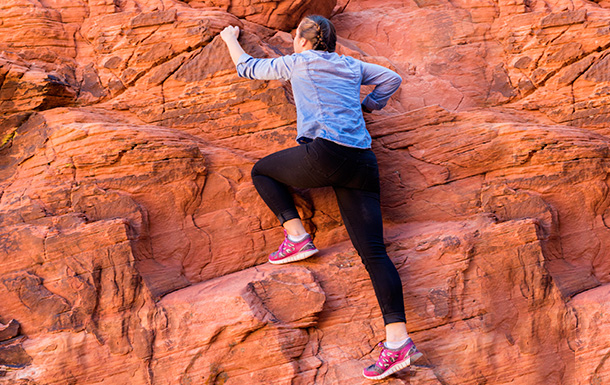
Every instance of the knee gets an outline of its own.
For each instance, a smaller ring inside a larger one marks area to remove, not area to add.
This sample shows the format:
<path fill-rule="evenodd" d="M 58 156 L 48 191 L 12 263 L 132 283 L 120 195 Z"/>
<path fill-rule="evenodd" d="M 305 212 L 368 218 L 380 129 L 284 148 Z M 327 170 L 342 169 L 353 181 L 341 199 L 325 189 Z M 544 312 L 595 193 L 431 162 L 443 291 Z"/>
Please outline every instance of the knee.
<path fill-rule="evenodd" d="M 375 270 L 376 269 L 383 269 L 387 268 L 390 264 L 394 266 L 392 261 L 389 257 L 387 253 L 382 252 L 380 253 L 359 253 L 361 260 L 363 264 L 367 270 L 371 269 Z"/>
<path fill-rule="evenodd" d="M 254 165 L 251 170 L 251 176 L 253 180 L 256 176 L 262 175 L 261 170 L 260 164 L 260 160 L 254 164 Z"/>
<path fill-rule="evenodd" d="M 387 253 L 386 247 L 382 240 L 380 241 L 371 241 L 363 245 L 359 245 L 356 248 L 362 260 L 365 265 L 370 264 L 377 264 L 384 263 L 389 260 L 391 261 Z"/>

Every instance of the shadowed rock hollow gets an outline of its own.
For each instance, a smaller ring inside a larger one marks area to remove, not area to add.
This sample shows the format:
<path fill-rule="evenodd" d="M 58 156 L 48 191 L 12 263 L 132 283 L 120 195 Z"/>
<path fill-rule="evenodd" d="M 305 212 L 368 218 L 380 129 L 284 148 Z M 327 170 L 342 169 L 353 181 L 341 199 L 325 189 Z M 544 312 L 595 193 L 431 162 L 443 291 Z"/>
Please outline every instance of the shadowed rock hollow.
<path fill-rule="evenodd" d="M 368 276 L 350 244 L 331 190 L 295 190 L 298 206 L 322 253 L 304 262 L 277 267 L 264 263 L 283 237 L 277 221 L 257 195 L 249 176 L 253 163 L 266 154 L 294 145 L 296 117 L 289 84 L 239 79 L 218 33 L 228 25 L 240 25 L 242 45 L 254 56 L 269 57 L 292 53 L 291 34 L 303 15 L 314 12 L 330 17 L 339 32 L 338 52 L 394 69 L 405 80 L 385 110 L 366 116 L 380 165 L 387 248 L 403 279 L 408 329 L 426 358 L 381 384 L 602 384 L 610 382 L 610 193 L 610 5 L 609 1 L 433 0 L 317 0 L 244 2 L 239 0 L 4 0 L 0 7 L 0 384 L 366 384 L 360 370 L 377 358 L 376 344 L 384 338 L 381 317 Z"/>

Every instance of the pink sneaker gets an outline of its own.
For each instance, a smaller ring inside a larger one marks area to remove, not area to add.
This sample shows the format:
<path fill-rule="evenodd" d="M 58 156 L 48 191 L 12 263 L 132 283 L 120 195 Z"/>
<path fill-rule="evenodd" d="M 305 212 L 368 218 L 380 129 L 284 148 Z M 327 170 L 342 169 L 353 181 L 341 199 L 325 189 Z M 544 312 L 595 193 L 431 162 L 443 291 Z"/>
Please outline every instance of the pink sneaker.
<path fill-rule="evenodd" d="M 302 260 L 307 258 L 317 253 L 318 249 L 314 245 L 309 234 L 308 234 L 304 240 L 296 243 L 289 240 L 286 230 L 284 230 L 285 238 L 278 251 L 274 252 L 269 255 L 269 262 L 273 264 L 282 264 Z"/>
<path fill-rule="evenodd" d="M 380 342 L 379 346 L 382 346 L 382 350 L 376 363 L 364 369 L 363 372 L 364 377 L 374 380 L 379 380 L 407 367 L 422 356 L 415 346 L 412 340 L 409 338 L 401 348 L 394 350 L 386 348 L 384 344 Z"/>

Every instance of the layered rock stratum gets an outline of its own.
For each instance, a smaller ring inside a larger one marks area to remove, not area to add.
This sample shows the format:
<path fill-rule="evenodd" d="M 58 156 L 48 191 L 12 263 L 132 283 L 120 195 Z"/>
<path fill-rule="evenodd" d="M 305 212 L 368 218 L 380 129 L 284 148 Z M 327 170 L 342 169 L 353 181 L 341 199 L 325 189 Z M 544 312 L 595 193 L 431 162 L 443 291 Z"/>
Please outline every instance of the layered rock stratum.
<path fill-rule="evenodd" d="M 321 253 L 307 261 L 277 267 L 264 263 L 283 235 L 276 220 L 257 195 L 249 176 L 254 161 L 274 151 L 294 145 L 296 117 L 289 84 L 239 79 L 218 33 L 228 25 L 240 25 L 242 46 L 255 57 L 273 57 L 291 53 L 291 35 L 303 15 L 317 13 L 331 18 L 339 35 L 338 52 L 396 70 L 405 80 L 385 110 L 366 116 L 380 165 L 387 248 L 402 277 L 409 332 L 425 357 L 411 368 L 380 382 L 387 384 L 447 385 L 482 384 L 610 384 L 610 103 L 610 2 L 603 0 L 303 0 L 293 1 L 191 0 L 3 0 L 0 13 L 0 384 L 342 384 L 365 384 L 360 371 L 377 358 L 376 344 L 384 339 L 382 321 L 368 276 L 348 239 L 331 189 L 295 190 L 297 203 Z"/>

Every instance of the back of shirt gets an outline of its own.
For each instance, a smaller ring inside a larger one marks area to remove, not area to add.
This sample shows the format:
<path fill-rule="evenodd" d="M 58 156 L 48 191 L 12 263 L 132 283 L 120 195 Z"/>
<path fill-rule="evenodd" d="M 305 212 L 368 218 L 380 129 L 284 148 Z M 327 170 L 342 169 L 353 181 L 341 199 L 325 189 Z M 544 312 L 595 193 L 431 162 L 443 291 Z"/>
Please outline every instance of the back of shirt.
<path fill-rule="evenodd" d="M 297 141 L 312 140 L 319 137 L 350 147 L 370 148 L 371 138 L 366 128 L 362 114 L 360 98 L 360 85 L 365 84 L 376 84 L 375 90 L 365 98 L 362 104 L 370 110 L 381 109 L 400 84 L 402 79 L 395 72 L 378 65 L 366 63 L 350 57 L 324 51 L 307 50 L 301 53 L 272 59 L 255 59 L 245 54 L 239 58 L 237 66 L 238 74 L 243 77 L 262 80 L 282 79 L 291 81 L 297 112 Z"/>

